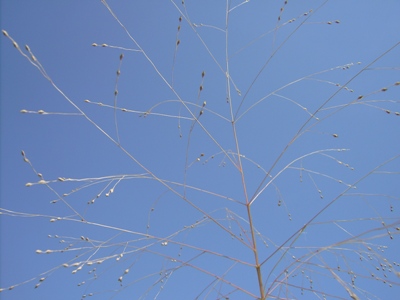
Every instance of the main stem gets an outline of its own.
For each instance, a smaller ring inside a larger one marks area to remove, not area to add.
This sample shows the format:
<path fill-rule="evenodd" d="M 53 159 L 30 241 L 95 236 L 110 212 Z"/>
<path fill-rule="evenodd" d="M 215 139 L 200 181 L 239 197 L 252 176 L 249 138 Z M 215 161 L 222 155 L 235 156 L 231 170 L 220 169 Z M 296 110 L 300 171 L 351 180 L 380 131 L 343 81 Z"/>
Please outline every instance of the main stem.
<path fill-rule="evenodd" d="M 260 299 L 265 300 L 265 294 L 262 276 L 260 263 L 259 262 L 258 251 L 252 217 L 251 210 L 251 204 L 248 198 L 247 189 L 245 180 L 244 171 L 242 165 L 241 157 L 238 139 L 236 128 L 235 117 L 233 113 L 233 108 L 230 91 L 231 89 L 230 84 L 230 80 L 228 46 L 228 32 L 229 16 L 230 0 L 226 0 L 226 13 L 225 40 L 226 38 L 225 45 L 226 69 L 227 99 L 230 107 L 231 121 L 233 131 L 233 135 L 235 142 L 237 156 L 238 160 L 238 164 L 237 166 L 240 172 L 244 195 L 245 196 L 248 218 L 252 241 L 252 248 L 255 260 L 255 265 L 259 287 L 260 293 Z"/>

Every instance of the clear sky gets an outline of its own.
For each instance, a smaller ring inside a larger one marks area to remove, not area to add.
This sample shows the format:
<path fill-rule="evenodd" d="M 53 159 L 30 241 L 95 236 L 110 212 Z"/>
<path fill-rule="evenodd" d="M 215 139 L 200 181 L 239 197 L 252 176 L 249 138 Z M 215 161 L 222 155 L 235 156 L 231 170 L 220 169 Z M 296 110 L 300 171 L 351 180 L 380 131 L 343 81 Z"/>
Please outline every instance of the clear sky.
<path fill-rule="evenodd" d="M 400 294 L 400 191 L 400 101 L 400 1 L 260 1 L 142 1 L 20 1 L 2 0 L 1 5 L 1 29 L 7 32 L 1 36 L 1 212 L 0 299 L 80 299 L 84 296 L 99 299 L 257 299 L 260 295 L 252 247 L 255 239 L 265 294 L 274 299 L 393 299 Z"/>

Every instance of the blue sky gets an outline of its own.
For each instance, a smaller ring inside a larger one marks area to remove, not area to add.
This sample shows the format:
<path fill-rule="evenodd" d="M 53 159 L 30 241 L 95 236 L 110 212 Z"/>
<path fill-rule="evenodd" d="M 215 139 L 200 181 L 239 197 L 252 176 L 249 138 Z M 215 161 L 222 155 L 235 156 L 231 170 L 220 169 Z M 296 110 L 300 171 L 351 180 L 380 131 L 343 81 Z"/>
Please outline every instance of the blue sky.
<path fill-rule="evenodd" d="M 392 299 L 399 294 L 398 260 L 400 223 L 399 172 L 399 70 L 399 1 L 358 1 L 273 1 L 204 1 L 173 1 L 129 3 L 107 2 L 116 19 L 101 1 L 35 2 L 1 1 L 1 27 L 13 40 L 1 35 L 1 272 L 0 277 L 1 299 L 79 299 L 92 293 L 95 299 L 253 299 L 260 296 L 256 275 L 246 200 L 250 205 L 265 292 L 278 299 L 348 299 L 356 294 L 359 299 Z M 49 254 L 37 254 L 36 250 L 51 250 Z M 24 56 L 12 45 L 17 42 Z"/>

